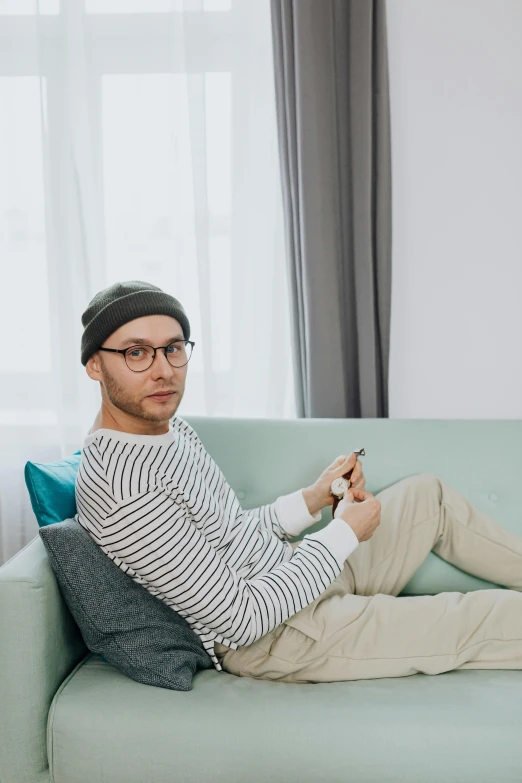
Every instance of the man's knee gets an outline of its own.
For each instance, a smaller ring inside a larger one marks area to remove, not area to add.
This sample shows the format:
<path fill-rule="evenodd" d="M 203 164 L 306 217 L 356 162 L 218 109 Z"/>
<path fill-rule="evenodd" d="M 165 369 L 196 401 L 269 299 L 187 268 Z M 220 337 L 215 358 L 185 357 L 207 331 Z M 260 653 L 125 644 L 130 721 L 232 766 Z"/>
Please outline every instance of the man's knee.
<path fill-rule="evenodd" d="M 426 493 L 433 492 L 440 496 L 441 492 L 441 486 L 440 481 L 436 475 L 426 472 L 409 475 L 387 486 L 380 492 L 375 495 L 378 497 L 383 493 L 398 491 L 399 488 L 409 491 Z"/>
<path fill-rule="evenodd" d="M 426 482 L 431 483 L 438 482 L 439 478 L 435 474 L 427 472 L 420 472 L 422 473 L 412 475 L 412 478 L 417 480 L 423 483 Z"/>
<path fill-rule="evenodd" d="M 421 473 L 412 475 L 407 478 L 408 485 L 418 491 L 435 492 L 439 495 L 441 490 L 440 479 L 434 474 L 427 472 L 423 472 Z"/>

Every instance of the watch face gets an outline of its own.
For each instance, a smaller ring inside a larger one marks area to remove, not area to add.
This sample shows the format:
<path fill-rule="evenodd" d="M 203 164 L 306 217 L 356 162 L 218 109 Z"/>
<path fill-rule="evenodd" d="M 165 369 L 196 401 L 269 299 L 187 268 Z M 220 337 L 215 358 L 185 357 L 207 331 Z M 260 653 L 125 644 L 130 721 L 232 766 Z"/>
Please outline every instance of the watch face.
<path fill-rule="evenodd" d="M 338 496 L 342 496 L 346 491 L 348 489 L 349 485 L 348 481 L 344 477 L 339 477 L 333 481 L 331 485 L 331 489 L 332 493 Z"/>

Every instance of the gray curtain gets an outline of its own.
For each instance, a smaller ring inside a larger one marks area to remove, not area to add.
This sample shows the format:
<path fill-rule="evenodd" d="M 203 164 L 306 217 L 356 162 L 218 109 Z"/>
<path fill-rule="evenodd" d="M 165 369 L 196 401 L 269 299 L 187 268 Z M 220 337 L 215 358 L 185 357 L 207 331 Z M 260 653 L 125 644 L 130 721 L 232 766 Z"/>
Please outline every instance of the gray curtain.
<path fill-rule="evenodd" d="M 388 379 L 391 296 L 391 155 L 385 0 L 271 0 L 278 128 L 292 307 L 293 356 L 299 417 L 388 417 Z"/>

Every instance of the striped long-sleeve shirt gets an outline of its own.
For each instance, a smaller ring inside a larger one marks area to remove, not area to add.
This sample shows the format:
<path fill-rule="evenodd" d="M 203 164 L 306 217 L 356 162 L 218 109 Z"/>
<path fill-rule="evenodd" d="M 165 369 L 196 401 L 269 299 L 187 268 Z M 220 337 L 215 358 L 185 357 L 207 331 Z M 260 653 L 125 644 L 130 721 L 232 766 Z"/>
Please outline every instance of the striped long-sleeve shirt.
<path fill-rule="evenodd" d="M 213 648 L 216 641 L 235 649 L 254 642 L 319 597 L 340 572 L 346 559 L 359 543 L 354 531 L 341 519 L 335 518 L 319 532 L 306 535 L 295 550 L 288 541 L 321 518 L 321 511 L 311 516 L 301 489 L 255 509 L 243 510 L 216 462 L 206 450 L 194 429 L 180 417 L 172 418 L 168 432 L 160 435 L 139 435 L 102 428 L 86 436 L 76 480 L 77 521 L 117 566 L 182 616 L 201 639 L 217 670 L 223 670 Z"/>

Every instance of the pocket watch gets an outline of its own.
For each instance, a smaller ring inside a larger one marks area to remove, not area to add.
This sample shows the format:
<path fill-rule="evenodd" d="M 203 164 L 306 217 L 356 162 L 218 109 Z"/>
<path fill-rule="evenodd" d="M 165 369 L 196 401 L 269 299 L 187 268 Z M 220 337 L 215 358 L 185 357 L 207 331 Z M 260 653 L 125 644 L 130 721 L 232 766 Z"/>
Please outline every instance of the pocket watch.
<path fill-rule="evenodd" d="M 350 486 L 350 478 L 355 466 L 341 477 L 334 479 L 331 485 L 331 493 L 334 497 L 332 512 L 332 517 L 334 515 L 338 504 Z M 358 449 L 353 452 L 356 456 L 365 456 L 365 451 L 364 448 Z"/>

